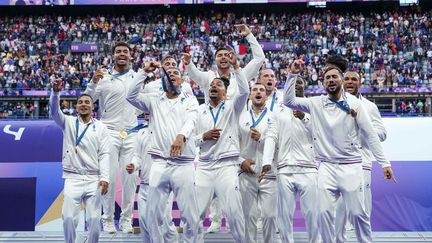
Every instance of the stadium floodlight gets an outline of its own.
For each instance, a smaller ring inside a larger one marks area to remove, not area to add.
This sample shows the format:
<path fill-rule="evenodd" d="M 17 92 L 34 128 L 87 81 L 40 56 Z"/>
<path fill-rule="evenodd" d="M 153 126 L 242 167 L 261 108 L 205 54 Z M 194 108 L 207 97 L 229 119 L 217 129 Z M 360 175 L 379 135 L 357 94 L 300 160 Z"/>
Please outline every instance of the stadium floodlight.
<path fill-rule="evenodd" d="M 322 8 L 326 8 L 326 1 L 318 1 L 310 0 L 312 1 L 308 1 L 307 6 L 309 7 Z"/>
<path fill-rule="evenodd" d="M 400 6 L 411 6 L 418 5 L 418 2 L 420 1 L 416 0 L 399 0 Z"/>

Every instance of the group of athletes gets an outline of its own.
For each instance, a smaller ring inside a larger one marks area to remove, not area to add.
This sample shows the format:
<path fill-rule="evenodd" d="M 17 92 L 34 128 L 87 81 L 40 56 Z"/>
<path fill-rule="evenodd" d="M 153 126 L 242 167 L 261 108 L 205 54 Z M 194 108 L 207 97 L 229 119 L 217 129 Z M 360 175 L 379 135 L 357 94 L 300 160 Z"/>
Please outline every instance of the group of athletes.
<path fill-rule="evenodd" d="M 131 69 L 131 50 L 127 43 L 119 42 L 113 48 L 114 68 L 96 70 L 85 92 L 78 97 L 76 107 L 78 116 L 63 115 L 59 106 L 60 94 L 65 82 L 58 78 L 53 84 L 50 100 L 50 115 L 63 132 L 63 155 L 64 201 L 62 211 L 64 233 L 66 242 L 75 242 L 81 202 L 85 205 L 89 242 L 98 242 L 100 233 L 100 221 L 105 232 L 116 233 L 114 218 L 117 177 L 121 173 L 121 213 L 118 226 L 125 233 L 132 233 L 133 206 L 138 176 L 140 180 L 138 199 L 139 224 L 144 242 L 179 242 L 179 236 L 171 218 L 172 203 L 175 196 L 183 228 L 183 241 L 188 242 L 204 242 L 203 220 L 213 200 L 215 220 L 220 217 L 218 207 L 225 213 L 234 241 L 240 243 L 257 242 L 258 222 L 262 222 L 263 241 L 267 243 L 277 242 L 277 231 L 282 242 L 293 242 L 293 218 L 298 194 L 310 242 L 344 242 L 346 225 L 352 223 L 358 242 L 371 242 L 371 161 L 375 159 L 383 169 L 385 179 L 395 179 L 389 162 L 385 157 L 381 144 L 386 138 L 386 132 L 376 105 L 360 95 L 361 76 L 358 72 L 347 69 L 347 62 L 340 56 L 328 57 L 324 70 L 324 85 L 328 94 L 305 98 L 305 80 L 301 77 L 306 65 L 300 57 L 289 65 L 283 92 L 277 89 L 278 82 L 272 69 L 262 68 L 265 58 L 263 50 L 247 26 L 242 24 L 236 26 L 250 46 L 253 58 L 246 66 L 240 67 L 235 51 L 229 47 L 221 47 L 214 53 L 217 71 L 199 71 L 191 60 L 191 56 L 185 52 L 181 58 L 186 70 L 180 70 L 178 61 L 172 56 L 165 56 L 161 62 L 148 61 L 136 72 Z M 205 96 L 205 103 L 199 105 L 188 82 L 184 82 L 185 75 L 198 84 Z M 99 101 L 100 121 L 92 117 L 95 101 Z M 146 113 L 146 122 L 138 124 L 137 116 Z"/>

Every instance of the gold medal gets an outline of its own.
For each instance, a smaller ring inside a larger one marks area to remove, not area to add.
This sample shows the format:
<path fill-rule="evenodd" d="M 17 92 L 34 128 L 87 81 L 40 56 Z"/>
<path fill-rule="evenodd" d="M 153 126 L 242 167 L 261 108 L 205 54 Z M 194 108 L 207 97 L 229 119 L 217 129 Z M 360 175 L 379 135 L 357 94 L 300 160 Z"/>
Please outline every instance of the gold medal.
<path fill-rule="evenodd" d="M 128 135 L 129 134 L 125 131 L 121 131 L 119 134 L 120 138 L 122 139 L 126 139 Z"/>

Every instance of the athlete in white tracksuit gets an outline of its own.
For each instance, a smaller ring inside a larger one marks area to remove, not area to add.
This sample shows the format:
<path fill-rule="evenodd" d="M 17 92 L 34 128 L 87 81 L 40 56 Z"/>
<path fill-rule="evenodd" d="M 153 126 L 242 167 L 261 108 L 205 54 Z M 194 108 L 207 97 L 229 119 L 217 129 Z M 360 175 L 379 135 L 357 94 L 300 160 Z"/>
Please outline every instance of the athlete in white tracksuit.
<path fill-rule="evenodd" d="M 344 90 L 357 97 L 360 101 L 371 118 L 372 124 L 381 142 L 386 141 L 387 133 L 378 109 L 376 104 L 363 97 L 359 92 L 359 89 L 361 85 L 361 77 L 356 71 L 347 71 L 344 75 Z M 372 207 L 371 182 L 372 156 L 373 156 L 366 141 L 361 137 L 361 149 L 363 164 L 364 184 L 364 188 L 365 210 L 370 219 Z M 346 242 L 345 227 L 347 220 L 345 205 L 341 197 L 338 202 L 338 206 L 336 214 L 336 224 L 337 242 Z"/>
<path fill-rule="evenodd" d="M 385 158 L 382 147 L 366 111 L 357 98 L 345 92 L 342 88 L 342 73 L 338 68 L 332 67 L 324 72 L 324 82 L 328 95 L 306 98 L 295 97 L 294 83 L 298 75 L 289 75 L 284 94 L 284 104 L 293 109 L 310 113 L 315 161 L 321 163 L 318 174 L 319 228 L 324 242 L 336 242 L 334 219 L 337 199 L 342 196 L 346 206 L 350 220 L 354 225 L 358 242 L 372 242 L 370 222 L 369 218 L 365 211 L 364 202 L 363 186 L 362 159 L 361 150 L 358 145 L 360 140 L 360 134 L 367 141 L 374 156 L 383 168 L 385 177 L 389 179 L 394 178 L 389 161 Z M 289 68 L 291 73 L 300 73 L 304 64 L 300 60 L 296 60 Z"/>
<path fill-rule="evenodd" d="M 208 91 L 210 87 L 210 83 L 216 78 L 221 77 L 229 78 L 230 84 L 227 91 L 227 100 L 231 99 L 238 94 L 236 75 L 230 70 L 229 57 L 230 49 L 220 48 L 215 52 L 215 62 L 217 66 L 217 72 L 209 71 L 201 72 L 191 60 L 191 56 L 189 54 L 185 54 L 182 58 L 186 66 L 186 70 L 191 80 L 196 82 L 204 93 L 205 101 L 208 102 Z M 240 28 L 242 34 L 246 39 L 250 45 L 253 58 L 241 71 L 245 75 L 247 82 L 257 77 L 260 69 L 265 60 L 265 55 L 261 46 L 246 25 L 238 25 L 237 28 Z M 211 230 L 215 232 L 217 227 L 214 227 L 213 222 L 217 222 L 219 227 L 221 223 L 222 213 L 220 203 L 215 197 L 215 202 L 211 204 L 210 211 L 210 219 L 212 222 Z"/>
<path fill-rule="evenodd" d="M 242 194 L 243 208 L 245 218 L 246 242 L 252 243 L 257 242 L 257 234 L 258 230 L 257 221 L 261 216 L 263 227 L 264 242 L 274 242 L 276 239 L 276 202 L 277 198 L 276 183 L 276 175 L 268 173 L 260 182 L 259 178 L 262 167 L 262 159 L 265 139 L 270 121 L 271 113 L 265 102 L 267 98 L 264 84 L 257 83 L 252 86 L 250 98 L 252 105 L 249 110 L 244 110 L 240 116 L 239 122 L 240 154 L 241 171 L 239 176 L 240 184 L 240 190 Z"/>
<path fill-rule="evenodd" d="M 227 91 L 227 99 L 232 99 L 238 92 L 237 82 L 236 77 L 230 69 L 229 58 L 230 49 L 220 48 L 215 54 L 215 62 L 217 66 L 217 72 L 209 71 L 201 72 L 191 60 L 191 56 L 189 55 L 183 56 L 183 60 L 186 66 L 186 70 L 191 80 L 195 81 L 199 85 L 200 89 L 204 92 L 206 101 L 208 101 L 208 91 L 210 87 L 210 83 L 216 78 L 221 77 L 226 77 L 231 81 Z M 260 69 L 265 60 L 265 55 L 261 46 L 246 25 L 241 25 L 237 26 L 241 29 L 241 33 L 246 39 L 250 45 L 253 58 L 241 71 L 245 75 L 247 82 L 257 77 Z"/>
<path fill-rule="evenodd" d="M 310 243 L 316 243 L 320 242 L 317 214 L 317 166 L 314 161 L 313 154 L 312 138 L 310 130 L 310 115 L 298 111 L 294 111 L 284 105 L 280 105 L 275 110 L 269 126 L 265 143 L 263 161 L 264 166 L 272 166 L 274 160 L 277 167 L 278 201 L 278 225 L 281 238 L 283 242 L 294 242 L 293 235 L 293 219 L 296 206 L 296 197 L 298 193 L 300 197 L 301 210 L 306 222 L 306 226 Z M 296 83 L 296 95 L 303 98 L 304 83 L 302 79 L 298 79 Z M 274 159 L 275 151 L 277 152 Z"/>
<path fill-rule="evenodd" d="M 136 75 L 132 69 L 129 69 L 129 63 L 130 53 L 127 44 L 114 47 L 114 59 L 117 65 L 110 71 L 110 74 L 103 74 L 98 70 L 87 87 L 85 93 L 90 95 L 95 102 L 99 99 L 100 119 L 107 127 L 110 133 L 113 144 L 111 151 L 110 160 L 111 173 L 110 176 L 110 186 L 112 189 L 102 199 L 103 213 L 102 217 L 104 231 L 111 233 L 116 231 L 114 224 L 115 198 L 116 190 L 117 176 L 119 169 L 119 161 L 122 180 L 122 201 L 119 225 L 124 233 L 133 233 L 132 224 L 134 198 L 136 187 L 136 181 L 137 177 L 136 173 L 130 174 L 126 173 L 126 164 L 131 161 L 135 147 L 135 139 L 137 123 L 137 112 L 135 108 L 126 101 L 126 95 L 133 80 Z"/>
<path fill-rule="evenodd" d="M 242 211 L 242 205 L 241 194 L 239 190 L 238 168 L 240 151 L 239 150 L 238 123 L 239 117 L 246 104 L 249 92 L 248 84 L 244 75 L 241 71 L 237 63 L 235 55 L 231 52 L 230 62 L 234 68 L 234 74 L 236 77 L 239 93 L 229 100 L 226 100 L 226 91 L 229 84 L 229 80 L 225 78 L 215 78 L 212 82 L 208 91 L 209 96 L 209 101 L 199 107 L 199 111 L 198 122 L 196 131 L 197 135 L 197 145 L 200 149 L 196 178 L 196 187 L 198 199 L 198 204 L 202 220 L 204 220 L 205 214 L 214 195 L 219 198 L 222 207 L 227 216 L 233 237 L 236 242 L 245 242 L 245 228 L 244 217 Z"/>
<path fill-rule="evenodd" d="M 126 168 L 129 173 L 139 170 L 140 180 L 140 185 L 138 197 L 138 209 L 140 226 L 141 232 L 145 232 L 144 226 L 146 221 L 145 212 L 150 188 L 149 185 L 149 175 L 152 163 L 151 160 L 151 156 L 147 153 L 150 146 L 150 132 L 147 127 L 141 129 L 138 133 L 136 137 L 136 142 L 137 144 L 135 153 L 131 162 Z M 172 221 L 172 217 L 171 210 L 170 206 L 172 206 L 172 199 L 167 201 L 166 220 L 164 225 L 166 232 L 164 235 L 164 242 L 178 242 L 178 234 L 175 226 Z M 144 238 L 149 235 L 143 234 L 143 242 L 150 242 L 150 238 Z"/>
<path fill-rule="evenodd" d="M 162 94 L 140 94 L 139 91 L 147 72 L 151 71 L 150 67 L 157 67 L 153 62 L 146 66 L 145 71 L 140 71 L 135 80 L 133 86 L 128 94 L 127 100 L 136 107 L 151 114 L 149 125 L 151 133 L 151 145 L 148 152 L 151 156 L 152 162 L 149 181 L 150 189 L 145 216 L 147 220 L 144 224 L 145 234 L 150 238 L 150 242 L 163 242 L 162 226 L 165 220 L 167 204 L 162 202 L 166 202 L 172 190 L 175 195 L 182 219 L 185 223 L 184 240 L 188 242 L 197 241 L 193 238 L 197 236 L 199 217 L 194 186 L 194 180 L 195 176 L 193 162 L 195 155 L 195 148 L 192 133 L 196 125 L 198 102 L 194 96 L 188 96 L 178 90 L 182 82 L 180 71 L 174 68 L 167 70 L 168 76 L 166 85 L 171 78 L 175 90 L 171 90 L 171 86 L 167 84 L 168 90 Z M 153 170 L 157 167 L 162 167 L 156 174 Z"/>
<path fill-rule="evenodd" d="M 63 132 L 63 155 L 62 162 L 64 183 L 64 200 L 62 210 L 62 214 L 65 242 L 70 243 L 74 243 L 76 238 L 76 228 L 78 225 L 81 203 L 84 203 L 86 212 L 86 220 L 89 232 L 88 242 L 94 243 L 99 241 L 101 212 L 101 194 L 105 194 L 108 190 L 109 174 L 109 163 L 110 139 L 108 131 L 105 125 L 90 116 L 93 109 L 93 103 L 90 96 L 84 95 L 78 97 L 77 107 L 78 113 L 78 117 L 68 116 L 64 115 L 61 111 L 59 103 L 59 95 L 62 85 L 57 81 L 53 87 L 50 98 L 50 115 Z"/>

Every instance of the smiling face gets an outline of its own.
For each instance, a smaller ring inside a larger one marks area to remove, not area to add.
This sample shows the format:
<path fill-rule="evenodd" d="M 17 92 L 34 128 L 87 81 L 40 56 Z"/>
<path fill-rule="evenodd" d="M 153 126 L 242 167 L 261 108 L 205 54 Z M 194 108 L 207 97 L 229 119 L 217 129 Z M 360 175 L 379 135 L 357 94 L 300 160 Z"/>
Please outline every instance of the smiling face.
<path fill-rule="evenodd" d="M 275 89 L 277 82 L 274 72 L 272 69 L 265 69 L 260 72 L 259 83 L 263 84 L 265 87 L 267 94 L 271 94 Z"/>
<path fill-rule="evenodd" d="M 333 95 L 337 95 L 340 91 L 342 87 L 342 76 L 340 72 L 336 69 L 331 69 L 325 73 L 324 76 L 324 87 L 325 87 L 328 94 Z"/>
<path fill-rule="evenodd" d="M 224 49 L 220 50 L 216 53 L 215 62 L 219 70 L 220 69 L 226 69 L 230 68 L 230 52 L 227 50 Z"/>
<path fill-rule="evenodd" d="M 347 71 L 344 76 L 343 86 L 345 91 L 346 91 L 351 94 L 356 96 L 361 85 L 361 79 L 358 73 L 354 71 Z"/>
<path fill-rule="evenodd" d="M 83 95 L 78 98 L 76 107 L 79 115 L 82 116 L 84 116 L 91 115 L 91 114 L 93 110 L 93 102 L 90 96 L 86 95 Z"/>
<path fill-rule="evenodd" d="M 259 107 L 263 105 L 265 105 L 266 99 L 267 101 L 267 96 L 266 89 L 265 85 L 264 85 L 260 83 L 257 83 L 252 86 L 251 91 L 250 97 L 249 97 L 252 102 L 253 105 Z"/>
<path fill-rule="evenodd" d="M 209 98 L 213 100 L 222 100 L 225 98 L 227 90 L 226 89 L 224 82 L 220 79 L 216 79 L 218 78 L 214 79 L 213 80 L 210 85 L 209 92 Z"/>
<path fill-rule="evenodd" d="M 126 46 L 117 46 L 114 50 L 114 61 L 116 66 L 121 67 L 128 67 L 129 65 L 130 59 L 130 55 L 131 55 L 128 47 Z"/>

